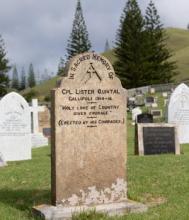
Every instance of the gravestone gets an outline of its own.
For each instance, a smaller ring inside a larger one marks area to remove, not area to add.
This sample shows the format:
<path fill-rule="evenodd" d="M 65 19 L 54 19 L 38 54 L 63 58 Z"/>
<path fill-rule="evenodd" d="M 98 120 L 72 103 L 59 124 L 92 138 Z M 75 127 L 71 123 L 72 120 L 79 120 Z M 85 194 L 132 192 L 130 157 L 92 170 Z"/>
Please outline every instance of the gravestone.
<path fill-rule="evenodd" d="M 153 115 L 148 113 L 143 113 L 137 116 L 137 123 L 153 123 Z"/>
<path fill-rule="evenodd" d="M 153 94 L 155 93 L 155 88 L 150 88 L 150 93 Z"/>
<path fill-rule="evenodd" d="M 138 94 L 140 95 L 136 95 L 135 100 L 136 107 L 137 106 L 144 106 L 145 105 L 144 100 L 144 95 L 142 94 Z"/>
<path fill-rule="evenodd" d="M 145 99 L 145 105 L 147 106 L 151 106 L 154 102 L 155 104 L 155 98 L 152 96 L 147 96 Z"/>
<path fill-rule="evenodd" d="M 104 57 L 93 53 L 84 53 L 73 58 L 69 64 L 67 76 L 62 79 L 59 87 L 52 91 L 51 120 L 52 124 L 51 128 L 52 150 L 52 190 L 52 204 L 55 206 L 34 208 L 35 210 L 54 217 L 53 219 L 63 219 L 67 217 L 71 218 L 72 212 L 79 212 L 82 210 L 96 209 L 96 211 L 102 211 L 117 214 L 133 208 L 139 211 L 139 205 L 133 206 L 127 199 L 126 162 L 126 154 L 127 150 L 126 141 L 126 101 L 125 92 L 121 85 L 120 80 L 116 77 L 112 66 L 108 60 Z"/>
<path fill-rule="evenodd" d="M 156 103 L 152 103 L 151 106 L 153 108 L 157 108 L 158 106 L 158 104 Z"/>
<path fill-rule="evenodd" d="M 139 123 L 153 123 L 153 115 L 149 113 L 144 113 L 137 115 L 136 119 L 137 125 L 136 123 L 135 126 L 135 154 L 138 154 L 138 128 L 137 124 Z"/>
<path fill-rule="evenodd" d="M 145 123 L 147 124 L 138 124 L 138 142 L 137 151 L 139 155 L 149 155 L 158 154 L 169 153 L 180 154 L 180 146 L 178 141 L 177 128 L 175 125 L 171 124 L 159 123 L 154 124 L 150 123 L 149 124 Z"/>
<path fill-rule="evenodd" d="M 31 117 L 28 103 L 26 101 L 23 97 L 13 91 L 2 98 L 0 102 L 0 152 L 3 154 L 5 161 L 14 161 L 31 159 Z"/>
<path fill-rule="evenodd" d="M 168 97 L 168 93 L 167 92 L 163 92 L 162 95 L 165 99 L 166 98 Z"/>
<path fill-rule="evenodd" d="M 153 118 L 161 118 L 162 116 L 162 110 L 160 109 L 153 110 L 153 108 L 150 112 L 153 116 Z"/>
<path fill-rule="evenodd" d="M 184 84 L 180 84 L 174 91 L 171 96 L 170 99 L 168 106 L 168 123 L 174 123 L 178 126 L 179 142 L 180 143 L 189 143 L 189 90 L 188 86 Z"/>
<path fill-rule="evenodd" d="M 142 110 L 138 107 L 137 107 L 133 109 L 132 112 L 132 121 L 136 121 L 137 114 L 138 115 L 142 113 Z"/>
<path fill-rule="evenodd" d="M 51 128 L 43 128 L 43 133 L 45 137 L 50 137 L 51 135 Z"/>
<path fill-rule="evenodd" d="M 135 103 L 136 102 L 129 99 L 127 101 L 127 107 L 128 111 L 130 111 L 131 113 L 132 109 L 134 109 L 136 105 Z"/>
<path fill-rule="evenodd" d="M 47 146 L 48 144 L 48 139 L 45 137 L 44 137 L 43 133 L 39 132 L 39 112 L 41 112 L 45 111 L 45 106 L 38 106 L 38 100 L 36 99 L 32 99 L 32 105 L 30 107 L 32 122 L 32 129 L 31 127 L 32 133 L 32 147 L 34 148 L 43 146 Z"/>
<path fill-rule="evenodd" d="M 7 164 L 1 152 L 0 153 L 0 167 L 8 166 L 7 165 Z"/>

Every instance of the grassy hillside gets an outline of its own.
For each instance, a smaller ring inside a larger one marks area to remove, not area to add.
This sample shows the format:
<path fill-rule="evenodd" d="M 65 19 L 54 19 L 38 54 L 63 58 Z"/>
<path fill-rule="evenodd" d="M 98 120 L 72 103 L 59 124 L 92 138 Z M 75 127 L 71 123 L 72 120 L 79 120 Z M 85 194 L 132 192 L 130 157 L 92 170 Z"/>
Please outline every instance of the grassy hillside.
<path fill-rule="evenodd" d="M 179 74 L 176 78 L 176 82 L 179 82 L 184 80 L 189 79 L 189 31 L 187 30 L 180 29 L 176 28 L 168 28 L 166 30 L 168 37 L 168 42 L 167 40 L 168 48 L 172 51 L 173 57 L 170 59 L 177 62 L 178 70 Z M 58 77 L 56 77 L 39 85 L 33 88 L 36 92 L 36 96 L 41 100 L 42 100 L 50 95 L 50 90 L 55 87 Z M 107 57 L 111 62 L 112 64 L 114 63 L 116 59 L 113 53 L 113 50 L 112 50 L 102 54 Z M 22 94 L 27 94 L 30 90 L 30 89 L 26 89 Z"/>
<path fill-rule="evenodd" d="M 168 47 L 171 51 L 173 55 L 174 56 L 170 59 L 177 62 L 178 70 L 179 74 L 176 78 L 176 82 L 179 82 L 184 80 L 189 79 L 189 31 L 187 30 L 175 28 L 167 28 L 166 31 L 168 38 L 167 43 Z M 116 59 L 114 55 L 112 50 L 108 51 L 102 55 L 106 56 L 113 64 L 115 60 Z"/>
<path fill-rule="evenodd" d="M 61 77 L 56 76 L 49 80 L 42 83 L 43 84 L 38 85 L 33 88 L 32 89 L 28 88 L 20 93 L 25 96 L 26 95 L 32 91 L 34 91 L 34 95 L 33 96 L 38 98 L 41 101 L 43 101 L 45 97 L 50 97 L 50 93 L 51 89 L 55 88 L 56 87 L 56 83 L 59 79 Z"/>
<path fill-rule="evenodd" d="M 173 54 L 172 60 L 175 60 L 177 63 L 179 74 L 176 79 L 177 82 L 184 80 L 189 79 L 189 31 L 187 30 L 172 28 L 166 30 L 169 37 L 168 42 L 168 47 L 172 50 Z"/>

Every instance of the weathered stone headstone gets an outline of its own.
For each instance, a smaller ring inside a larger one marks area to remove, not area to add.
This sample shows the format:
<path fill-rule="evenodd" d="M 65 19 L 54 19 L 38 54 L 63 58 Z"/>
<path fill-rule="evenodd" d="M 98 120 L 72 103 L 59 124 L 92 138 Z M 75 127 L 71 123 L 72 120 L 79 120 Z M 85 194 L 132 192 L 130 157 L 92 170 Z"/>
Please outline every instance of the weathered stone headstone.
<path fill-rule="evenodd" d="M 153 123 L 153 115 L 148 113 L 143 113 L 139 115 L 137 115 L 137 123 Z"/>
<path fill-rule="evenodd" d="M 175 123 L 178 127 L 179 139 L 179 143 L 189 143 L 189 90 L 188 86 L 184 84 L 180 84 L 174 91 L 171 96 L 170 99 L 168 106 L 168 122 L 171 123 Z"/>
<path fill-rule="evenodd" d="M 23 97 L 13 91 L 2 98 L 0 102 L 0 152 L 3 154 L 5 161 L 11 161 L 24 160 L 31 159 L 31 117 L 28 103 L 26 101 Z"/>
<path fill-rule="evenodd" d="M 40 132 L 39 131 L 39 112 L 41 112 L 45 111 L 45 106 L 38 106 L 38 100 L 36 99 L 32 99 L 32 105 L 30 107 L 32 122 L 32 129 L 31 127 L 32 133 L 32 147 L 39 147 L 48 145 L 48 139 L 42 135 L 44 134 Z"/>
<path fill-rule="evenodd" d="M 159 123 L 154 124 L 150 123 L 149 124 L 145 123 L 146 124 L 138 124 L 138 148 L 136 152 L 140 155 L 147 155 L 158 154 L 169 153 L 180 154 L 180 146 L 178 141 L 177 128 L 175 125 L 171 124 Z"/>
<path fill-rule="evenodd" d="M 133 109 L 132 112 L 132 121 L 134 121 L 135 123 L 137 115 L 141 114 L 142 112 L 142 110 L 138 107 L 137 107 Z"/>
<path fill-rule="evenodd" d="M 51 128 L 52 134 L 52 204 L 59 206 L 50 212 L 53 216 L 57 214 L 59 207 L 61 207 L 61 218 L 66 215 L 70 217 L 73 212 L 94 208 L 101 211 L 118 213 L 129 208 L 127 197 L 126 164 L 126 154 L 127 150 L 126 141 L 126 101 L 125 92 L 121 85 L 120 81 L 115 75 L 113 68 L 110 63 L 105 57 L 92 53 L 84 53 L 73 58 L 70 62 L 67 77 L 64 77 L 60 84 L 60 87 L 56 89 L 52 92 L 52 111 L 51 116 L 52 124 Z"/>
<path fill-rule="evenodd" d="M 93 53 L 87 53 L 75 57 L 70 64 L 68 73 L 68 77 L 63 79 L 59 88 L 54 91 L 52 99 L 54 100 L 52 104 L 52 147 L 53 165 L 52 170 L 54 177 L 52 181 L 53 188 L 52 195 L 53 204 L 61 204 L 69 206 L 82 204 L 83 205 L 102 204 L 102 196 L 106 195 L 105 189 L 109 187 L 111 194 L 112 184 L 116 187 L 119 181 L 120 193 L 113 199 L 107 196 L 104 200 L 113 202 L 126 199 L 126 182 L 125 178 L 126 172 L 125 168 L 126 158 L 126 98 L 119 80 L 115 76 L 114 71 L 110 63 L 105 58 Z M 97 198 L 90 200 L 90 194 L 95 192 L 98 194 Z M 108 172 L 111 167 L 111 173 Z"/>
<path fill-rule="evenodd" d="M 0 153 L 0 167 L 3 167 L 7 165 L 7 164 L 1 152 Z"/>

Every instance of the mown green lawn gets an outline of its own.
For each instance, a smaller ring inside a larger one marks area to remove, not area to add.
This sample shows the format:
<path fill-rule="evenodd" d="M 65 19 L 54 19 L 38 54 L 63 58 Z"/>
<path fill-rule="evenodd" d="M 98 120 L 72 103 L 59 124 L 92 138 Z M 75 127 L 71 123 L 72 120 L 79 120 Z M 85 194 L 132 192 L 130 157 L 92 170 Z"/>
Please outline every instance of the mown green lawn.
<path fill-rule="evenodd" d="M 74 217 L 74 220 L 108 220 L 112 219 L 119 220 L 189 220 L 189 145 L 182 146 L 183 153 L 179 156 L 169 155 L 151 156 L 139 157 L 134 155 L 134 129 L 129 120 L 128 125 L 128 161 L 127 166 L 128 188 L 128 195 L 130 199 L 145 203 L 149 206 L 149 211 L 142 214 L 130 214 L 123 217 L 118 217 L 110 218 L 104 215 L 92 213 L 88 214 L 83 214 Z M 33 150 L 33 157 L 32 161 L 16 162 L 9 163 L 7 167 L 0 168 L 0 220 L 29 220 L 34 219 L 31 212 L 32 206 L 39 204 L 50 203 L 50 147 L 46 147 Z"/>

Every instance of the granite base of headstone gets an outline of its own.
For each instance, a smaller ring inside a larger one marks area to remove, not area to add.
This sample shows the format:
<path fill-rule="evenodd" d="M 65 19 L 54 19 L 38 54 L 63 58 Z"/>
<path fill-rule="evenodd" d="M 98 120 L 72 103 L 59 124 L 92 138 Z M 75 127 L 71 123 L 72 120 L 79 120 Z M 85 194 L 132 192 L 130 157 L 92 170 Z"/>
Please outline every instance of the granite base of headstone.
<path fill-rule="evenodd" d="M 110 62 L 104 57 L 95 53 L 83 53 L 71 59 L 68 67 L 66 77 L 63 78 L 58 88 L 52 90 L 51 121 L 51 200 L 52 205 L 35 207 L 33 211 L 38 213 L 47 219 L 67 219 L 71 218 L 72 214 L 93 209 L 101 212 L 105 212 L 111 215 L 122 214 L 126 212 L 146 211 L 147 207 L 139 203 L 132 202 L 128 200 L 127 195 L 126 163 L 127 159 L 126 106 L 126 93 L 122 86 L 120 81 L 116 76 L 113 68 Z"/>
<path fill-rule="evenodd" d="M 139 156 L 147 155 L 164 154 L 168 153 L 172 153 L 178 155 L 180 154 L 180 146 L 178 140 L 178 133 L 177 128 L 174 124 L 158 123 L 141 123 L 137 125 L 138 136 L 137 134 L 138 142 L 137 151 Z"/>
<path fill-rule="evenodd" d="M 93 206 L 82 206 L 70 207 L 66 207 L 59 205 L 60 206 L 43 205 L 35 207 L 33 207 L 33 214 L 38 217 L 39 215 L 42 219 L 49 220 L 71 220 L 73 215 L 75 215 L 84 212 L 94 211 L 101 213 L 107 214 L 110 216 L 120 216 L 124 214 L 133 213 L 141 213 L 145 212 L 149 209 L 146 205 L 136 202 L 128 200 L 126 202 L 112 203 Z"/>

